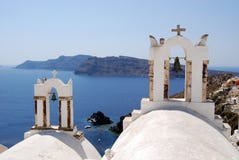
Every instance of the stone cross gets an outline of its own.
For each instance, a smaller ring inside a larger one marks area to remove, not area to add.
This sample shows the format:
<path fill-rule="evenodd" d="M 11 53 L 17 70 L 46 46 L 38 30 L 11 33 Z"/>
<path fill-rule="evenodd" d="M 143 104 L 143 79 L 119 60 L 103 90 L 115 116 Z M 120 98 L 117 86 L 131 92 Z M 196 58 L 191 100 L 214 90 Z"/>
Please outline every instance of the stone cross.
<path fill-rule="evenodd" d="M 55 70 L 52 71 L 53 78 L 56 78 L 57 71 Z"/>
<path fill-rule="evenodd" d="M 180 36 L 181 36 L 180 32 L 182 31 L 186 31 L 186 29 L 184 28 L 180 28 L 180 25 L 177 25 L 177 28 L 175 29 L 170 30 L 173 32 L 177 32 L 177 35 Z"/>

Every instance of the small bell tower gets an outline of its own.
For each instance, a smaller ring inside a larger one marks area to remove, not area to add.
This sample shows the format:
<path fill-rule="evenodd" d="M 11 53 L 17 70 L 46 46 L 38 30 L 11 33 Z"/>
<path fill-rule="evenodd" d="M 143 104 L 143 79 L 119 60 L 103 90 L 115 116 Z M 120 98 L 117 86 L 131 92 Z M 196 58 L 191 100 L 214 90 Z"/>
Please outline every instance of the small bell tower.
<path fill-rule="evenodd" d="M 73 108 L 73 103 L 72 84 L 72 80 L 70 79 L 67 84 L 64 84 L 60 79 L 56 78 L 57 73 L 56 69 L 52 71 L 53 77 L 49 79 L 43 78 L 45 79 L 38 79 L 36 85 L 35 83 L 34 88 L 35 120 L 35 124 L 33 128 L 34 129 L 53 129 L 71 131 L 74 129 Z M 58 125 L 52 125 L 50 121 L 50 100 L 54 100 L 53 101 L 57 100 L 55 92 L 51 93 L 52 88 L 56 89 L 59 100 L 58 107 L 59 122 Z"/>

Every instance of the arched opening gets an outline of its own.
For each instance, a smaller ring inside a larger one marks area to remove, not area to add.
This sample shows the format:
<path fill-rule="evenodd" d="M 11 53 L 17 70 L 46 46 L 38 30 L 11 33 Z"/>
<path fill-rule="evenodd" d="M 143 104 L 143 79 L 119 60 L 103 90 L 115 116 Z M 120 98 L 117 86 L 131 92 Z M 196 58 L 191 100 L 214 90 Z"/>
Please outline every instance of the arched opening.
<path fill-rule="evenodd" d="M 51 127 L 56 126 L 60 125 L 59 124 L 59 99 L 58 94 L 56 88 L 53 87 L 49 93 L 49 106 L 50 104 L 49 108 L 50 118 L 50 123 Z"/>
<path fill-rule="evenodd" d="M 173 97 L 178 98 L 185 98 L 184 89 L 185 91 L 185 80 L 186 62 L 186 55 L 182 47 L 178 45 L 172 48 L 171 49 L 169 55 L 169 71 L 168 90 L 168 96 L 169 98 Z"/>

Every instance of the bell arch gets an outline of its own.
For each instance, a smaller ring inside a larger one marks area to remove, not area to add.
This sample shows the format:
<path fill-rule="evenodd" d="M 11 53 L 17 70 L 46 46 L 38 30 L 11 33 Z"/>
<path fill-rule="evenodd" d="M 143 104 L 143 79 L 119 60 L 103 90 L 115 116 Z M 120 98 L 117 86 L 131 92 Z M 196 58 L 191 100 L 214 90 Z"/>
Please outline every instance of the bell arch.
<path fill-rule="evenodd" d="M 154 71 L 158 71 L 154 73 L 154 86 L 158 86 L 160 88 L 155 89 L 154 92 L 154 97 L 153 99 L 157 101 L 162 101 L 169 98 L 168 96 L 169 80 L 169 69 L 170 61 L 169 63 L 170 57 L 170 53 L 171 49 L 177 46 L 180 46 L 183 50 L 185 54 L 185 85 L 184 89 L 185 91 L 184 98 L 185 96 L 185 101 L 190 101 L 191 99 L 191 93 L 190 95 L 191 87 L 191 78 L 190 74 L 191 66 L 191 57 L 193 45 L 192 44 L 188 39 L 181 36 L 175 36 L 171 38 L 170 38 L 163 44 L 157 49 L 158 53 L 155 53 L 154 60 Z"/>
<path fill-rule="evenodd" d="M 175 36 L 170 38 L 169 38 L 162 47 L 162 50 L 164 50 L 164 55 L 165 53 L 168 58 L 170 55 L 170 51 L 173 47 L 178 46 L 182 47 L 183 51 L 184 49 L 185 57 L 187 58 L 191 57 L 191 50 L 193 46 L 191 42 L 186 38 L 182 36 Z"/>
<path fill-rule="evenodd" d="M 70 79 L 67 84 L 64 84 L 60 79 L 56 78 L 54 74 L 57 71 L 53 71 L 53 78 L 40 80 L 39 78 L 34 86 L 34 90 L 35 110 L 35 128 L 40 128 L 51 129 L 53 128 L 50 123 L 50 97 L 52 93 L 51 92 L 52 88 L 56 88 L 55 89 L 58 95 L 58 110 L 59 120 L 58 124 L 57 129 L 68 130 L 73 130 L 74 125 L 73 122 L 73 109 L 72 88 L 72 80 Z"/>
<path fill-rule="evenodd" d="M 183 49 L 184 54 L 185 66 L 185 76 L 184 93 L 184 100 L 188 102 L 192 101 L 191 100 L 191 86 L 192 78 L 191 73 L 192 67 L 190 58 L 192 53 L 192 48 L 193 46 L 191 42 L 186 38 L 182 36 L 175 36 L 173 37 L 168 39 L 165 44 L 165 52 L 169 58 L 170 60 L 170 52 L 173 48 L 178 46 Z M 167 84 L 164 84 L 169 86 L 169 82 L 167 80 Z M 164 72 L 168 72 L 167 70 Z M 166 76 L 165 79 L 167 78 Z M 167 94 L 169 94 L 168 92 Z"/>
<path fill-rule="evenodd" d="M 149 68 L 150 69 L 149 74 L 149 97 L 150 101 L 161 101 L 168 100 L 169 76 L 169 68 L 170 50 L 176 46 L 180 46 L 183 50 L 185 54 L 185 76 L 184 97 L 186 102 L 206 102 L 206 93 L 207 73 L 208 55 L 208 51 L 207 46 L 198 44 L 194 45 L 186 38 L 180 35 L 176 36 L 172 37 L 165 41 L 158 43 L 156 39 L 152 36 L 150 36 L 151 45 L 150 49 Z"/>
<path fill-rule="evenodd" d="M 55 125 L 60 124 L 60 121 L 59 120 L 61 116 L 60 117 L 59 111 L 60 107 L 59 109 L 59 100 L 58 93 L 56 88 L 52 87 L 50 91 L 48 92 L 49 104 L 49 117 L 50 115 L 49 119 L 50 123 L 51 126 Z"/>
<path fill-rule="evenodd" d="M 164 93 L 166 94 L 164 97 L 164 98 L 169 99 L 172 95 L 177 93 L 185 88 L 185 78 L 183 78 L 181 77 L 185 77 L 186 73 L 185 69 L 184 68 L 186 65 L 186 58 L 185 53 L 182 47 L 178 45 L 173 47 L 170 50 L 169 57 L 169 61 L 167 64 L 169 69 L 167 70 L 168 72 L 168 76 L 165 77 L 165 85 L 168 85 L 168 91 Z M 181 79 L 178 82 L 180 81 L 176 86 L 172 85 L 175 78 L 177 78 L 180 77 Z M 185 98 L 185 94 L 184 93 L 182 97 L 179 98 Z M 166 77 L 168 77 L 168 80 L 166 80 Z M 176 91 L 178 92 L 175 92 Z"/>

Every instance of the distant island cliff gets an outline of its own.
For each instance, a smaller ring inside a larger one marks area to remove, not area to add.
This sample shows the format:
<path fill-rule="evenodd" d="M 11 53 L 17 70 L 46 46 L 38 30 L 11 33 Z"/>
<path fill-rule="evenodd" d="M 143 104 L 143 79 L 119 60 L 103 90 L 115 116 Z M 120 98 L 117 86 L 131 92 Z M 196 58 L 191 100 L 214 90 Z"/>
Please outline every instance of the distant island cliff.
<path fill-rule="evenodd" d="M 26 61 L 23 63 L 17 66 L 16 68 L 23 69 L 51 69 L 61 70 L 74 71 L 75 74 L 82 74 L 94 76 L 147 76 L 148 72 L 148 61 L 144 59 L 123 56 L 115 57 L 114 56 L 101 58 L 99 57 L 95 57 L 87 55 L 79 55 L 75 56 L 61 56 L 58 58 L 45 61 Z"/>
<path fill-rule="evenodd" d="M 21 64 L 17 66 L 16 67 L 16 68 L 23 69 L 51 69 L 49 70 L 55 69 L 60 70 L 73 71 L 79 67 L 83 62 L 93 56 L 87 55 L 77 55 L 75 56 L 61 56 L 56 59 L 52 59 L 45 61 L 32 61 L 28 60 Z"/>
<path fill-rule="evenodd" d="M 88 59 L 79 66 L 75 71 L 76 74 L 84 74 L 98 76 L 146 76 L 148 73 L 148 61 L 144 59 L 133 58 L 133 57 L 120 56 L 118 57 L 106 57 L 104 58 L 92 57 Z"/>
<path fill-rule="evenodd" d="M 148 64 L 148 60 L 144 59 L 137 58 L 125 56 L 114 57 L 116 56 L 102 57 L 104 58 L 87 55 L 77 55 L 75 56 L 61 56 L 55 59 L 51 59 L 46 61 L 30 61 L 28 60 L 21 64 L 15 67 L 21 69 L 47 69 L 51 70 L 55 69 L 57 70 L 74 71 L 75 74 L 83 75 L 98 76 L 136 76 L 147 77 L 148 75 L 149 68 Z M 175 78 L 175 77 L 179 78 L 183 78 L 184 74 L 185 66 L 182 65 L 182 70 L 178 72 L 173 72 L 175 71 L 170 72 L 170 77 Z M 222 72 L 221 71 L 217 71 L 209 70 L 209 75 L 217 74 Z"/>

